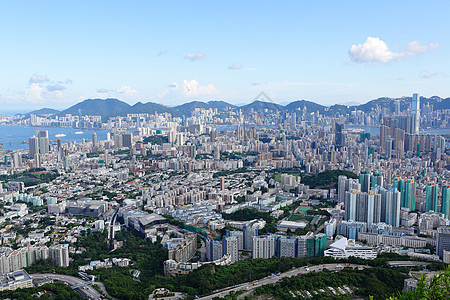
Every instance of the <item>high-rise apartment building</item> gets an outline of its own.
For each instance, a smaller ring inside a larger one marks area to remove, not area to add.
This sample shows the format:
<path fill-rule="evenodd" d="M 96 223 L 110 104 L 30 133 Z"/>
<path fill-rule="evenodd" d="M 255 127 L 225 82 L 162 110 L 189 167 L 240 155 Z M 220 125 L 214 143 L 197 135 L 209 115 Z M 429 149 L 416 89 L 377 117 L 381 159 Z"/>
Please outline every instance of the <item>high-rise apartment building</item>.
<path fill-rule="evenodd" d="M 230 254 L 232 263 L 238 262 L 239 258 L 239 251 L 238 253 L 239 247 L 239 241 L 237 236 L 228 236 L 223 238 L 223 254 Z"/>
<path fill-rule="evenodd" d="M 54 260 L 56 265 L 62 267 L 68 267 L 69 265 L 69 255 L 68 244 L 59 244 L 52 246 L 49 248 L 50 252 L 50 257 Z"/>
<path fill-rule="evenodd" d="M 435 212 L 438 212 L 438 199 L 439 185 L 434 183 L 428 183 L 426 187 L 426 195 L 425 208 L 425 212 L 427 212 L 431 210 Z"/>
<path fill-rule="evenodd" d="M 396 227 L 400 226 L 401 199 L 401 194 L 398 190 L 394 189 L 387 190 L 385 189 L 381 189 L 381 221 L 389 225 L 396 226 Z"/>
<path fill-rule="evenodd" d="M 219 259 L 223 257 L 223 244 L 222 242 L 211 239 L 207 239 L 206 244 L 206 253 L 207 261 L 214 261 Z"/>
<path fill-rule="evenodd" d="M 415 93 L 416 94 L 413 94 L 411 106 L 411 115 L 413 123 L 412 129 L 413 128 L 414 129 L 413 132 L 414 134 L 418 134 L 419 133 L 420 123 L 420 98 L 419 94 Z"/>
<path fill-rule="evenodd" d="M 416 208 L 416 184 L 414 180 L 415 179 L 407 179 L 407 180 L 400 178 L 395 178 L 393 181 L 393 187 L 398 190 L 401 194 L 401 207 L 403 207 L 407 208 L 411 211 L 414 211 Z"/>
<path fill-rule="evenodd" d="M 441 213 L 443 213 L 445 218 L 448 219 L 450 214 L 450 186 L 447 185 L 442 187 L 441 204 Z"/>

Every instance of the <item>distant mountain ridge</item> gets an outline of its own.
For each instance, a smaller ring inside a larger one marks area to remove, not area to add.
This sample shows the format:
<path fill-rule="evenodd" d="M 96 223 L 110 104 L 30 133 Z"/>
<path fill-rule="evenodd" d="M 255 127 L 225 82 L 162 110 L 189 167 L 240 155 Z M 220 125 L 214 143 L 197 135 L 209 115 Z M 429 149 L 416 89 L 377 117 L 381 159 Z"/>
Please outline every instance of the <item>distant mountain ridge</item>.
<path fill-rule="evenodd" d="M 309 112 L 317 112 L 329 116 L 333 116 L 338 113 L 347 114 L 356 109 L 369 112 L 377 107 L 384 108 L 394 111 L 396 101 L 400 101 L 400 106 L 402 111 L 406 110 L 410 107 L 411 97 L 393 98 L 383 97 L 358 105 L 347 105 L 337 104 L 330 106 L 326 106 L 307 100 L 297 100 L 290 103 L 285 106 L 271 102 L 256 101 L 242 106 L 238 106 L 222 101 L 211 101 L 207 102 L 197 101 L 188 102 L 174 107 L 170 107 L 157 103 L 149 102 L 145 103 L 139 102 L 133 105 L 114 98 L 102 99 L 88 99 L 78 103 L 62 111 L 45 108 L 31 112 L 30 113 L 41 115 L 57 114 L 59 116 L 63 116 L 67 114 L 78 115 L 101 115 L 103 120 L 107 120 L 109 117 L 122 116 L 129 114 L 148 113 L 148 114 L 159 113 L 171 113 L 174 117 L 179 117 L 183 115 L 190 116 L 192 111 L 196 108 L 211 109 L 216 109 L 220 112 L 226 109 L 241 110 L 245 113 L 252 111 L 263 112 L 269 111 L 290 112 L 306 109 Z M 442 109 L 450 109 L 450 98 L 441 98 L 437 96 L 433 96 L 429 98 L 421 97 L 421 106 L 432 104 L 435 110 Z"/>
<path fill-rule="evenodd" d="M 41 109 L 32 111 L 26 114 L 27 115 L 34 114 L 40 116 L 50 115 L 54 115 L 60 113 L 60 111 L 55 109 L 49 108 L 43 108 Z"/>

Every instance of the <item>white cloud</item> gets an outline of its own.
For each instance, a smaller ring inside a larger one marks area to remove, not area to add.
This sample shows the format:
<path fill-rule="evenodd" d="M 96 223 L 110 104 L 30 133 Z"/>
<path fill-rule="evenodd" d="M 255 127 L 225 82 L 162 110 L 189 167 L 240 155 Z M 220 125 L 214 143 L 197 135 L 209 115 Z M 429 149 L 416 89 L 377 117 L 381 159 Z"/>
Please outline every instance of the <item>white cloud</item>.
<path fill-rule="evenodd" d="M 30 85 L 34 83 L 43 83 L 49 81 L 49 78 L 47 76 L 43 75 L 39 75 L 35 73 L 30 77 L 29 82 Z"/>
<path fill-rule="evenodd" d="M 447 75 L 443 72 L 425 72 L 423 73 L 419 76 L 425 79 L 428 79 L 432 77 L 439 76 L 443 76 Z"/>
<path fill-rule="evenodd" d="M 405 55 L 412 56 L 425 53 L 431 50 L 433 50 L 439 47 L 439 44 L 435 43 L 430 43 L 427 45 L 421 45 L 420 42 L 416 41 L 411 41 L 413 42 L 408 43 L 406 47 L 406 50 Z"/>
<path fill-rule="evenodd" d="M 204 59 L 206 56 L 205 54 L 201 53 L 189 53 L 191 54 L 187 54 L 183 57 L 186 59 L 193 61 Z"/>
<path fill-rule="evenodd" d="M 401 52 L 397 52 L 391 51 L 387 45 L 384 41 L 377 37 L 368 37 L 366 41 L 362 44 L 352 45 L 348 52 L 350 56 L 352 61 L 359 63 L 371 64 L 374 63 L 385 63 L 389 62 L 393 60 L 400 60 L 407 56 L 413 56 L 425 53 L 431 50 L 435 49 L 440 46 L 436 43 L 432 43 L 425 45 L 421 45 L 419 41 L 415 41 L 408 43 L 405 50 Z"/>
<path fill-rule="evenodd" d="M 352 45 L 348 52 L 351 57 L 352 61 L 360 63 L 368 63 L 379 62 L 386 63 L 393 59 L 398 59 L 400 54 L 390 51 L 390 50 L 385 42 L 376 37 L 368 37 L 364 44 Z"/>
<path fill-rule="evenodd" d="M 53 84 L 55 85 L 51 85 L 47 86 L 47 90 L 50 91 L 62 91 L 66 89 L 66 87 L 60 84 Z"/>
<path fill-rule="evenodd" d="M 227 68 L 229 69 L 236 70 L 240 70 L 242 67 L 240 63 L 235 63 L 231 65 Z"/>
<path fill-rule="evenodd" d="M 181 99 L 200 96 L 214 95 L 220 93 L 220 92 L 213 84 L 201 85 L 198 81 L 194 80 L 183 80 L 182 84 L 175 83 L 169 84 L 167 88 L 157 95 L 159 98 L 174 99 Z"/>
<path fill-rule="evenodd" d="M 209 95 L 215 94 L 219 92 L 212 84 L 209 84 L 205 86 L 201 86 L 198 81 L 194 80 L 183 80 L 182 87 L 184 96 L 188 96 Z"/>
<path fill-rule="evenodd" d="M 124 94 L 128 96 L 133 96 L 138 92 L 134 89 L 133 89 L 129 86 L 122 86 L 121 88 L 116 91 L 120 94 Z"/>
<path fill-rule="evenodd" d="M 100 94 L 105 94 L 109 92 L 107 89 L 97 89 L 97 93 Z"/>
<path fill-rule="evenodd" d="M 44 88 L 39 85 L 39 83 L 31 83 L 30 87 L 25 89 L 25 92 L 24 90 L 26 100 L 33 103 L 37 103 L 42 101 L 44 100 L 42 95 L 44 91 Z"/>

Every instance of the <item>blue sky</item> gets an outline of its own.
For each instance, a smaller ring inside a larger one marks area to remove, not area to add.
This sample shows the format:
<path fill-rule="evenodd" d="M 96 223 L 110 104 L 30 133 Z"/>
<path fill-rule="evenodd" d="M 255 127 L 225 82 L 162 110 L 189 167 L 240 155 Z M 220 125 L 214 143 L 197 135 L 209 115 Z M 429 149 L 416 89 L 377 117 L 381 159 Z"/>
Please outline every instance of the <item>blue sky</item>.
<path fill-rule="evenodd" d="M 282 103 L 305 99 L 328 105 L 336 103 L 363 102 L 383 96 L 394 97 L 409 96 L 416 91 L 424 96 L 450 97 L 450 22 L 448 18 L 450 1 L 288 1 L 282 2 L 266 1 L 159 1 L 4 1 L 0 5 L 0 71 L 0 111 L 46 107 L 65 108 L 84 99 L 114 97 L 133 104 L 139 101 L 174 105 L 194 100 L 223 100 L 232 103 L 250 103 L 262 90 L 270 96 L 274 102 Z"/>

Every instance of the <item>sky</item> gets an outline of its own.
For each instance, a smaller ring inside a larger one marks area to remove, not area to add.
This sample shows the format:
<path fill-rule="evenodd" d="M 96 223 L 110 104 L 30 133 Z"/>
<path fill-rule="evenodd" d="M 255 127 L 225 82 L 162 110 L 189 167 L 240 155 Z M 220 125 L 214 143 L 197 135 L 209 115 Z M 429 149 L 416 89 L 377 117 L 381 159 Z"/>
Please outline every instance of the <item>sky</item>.
<path fill-rule="evenodd" d="M 449 1 L 176 1 L 0 1 L 0 111 L 29 110 L 45 107 L 63 109 L 88 98 L 117 98 L 131 104 L 138 102 L 155 102 L 170 106 L 196 100 L 201 101 L 221 100 L 236 104 L 250 103 L 262 90 L 276 103 L 288 103 L 302 98 L 325 105 L 363 103 L 375 98 L 411 96 L 414 92 L 427 97 L 433 96 L 450 97 L 450 40 Z"/>

